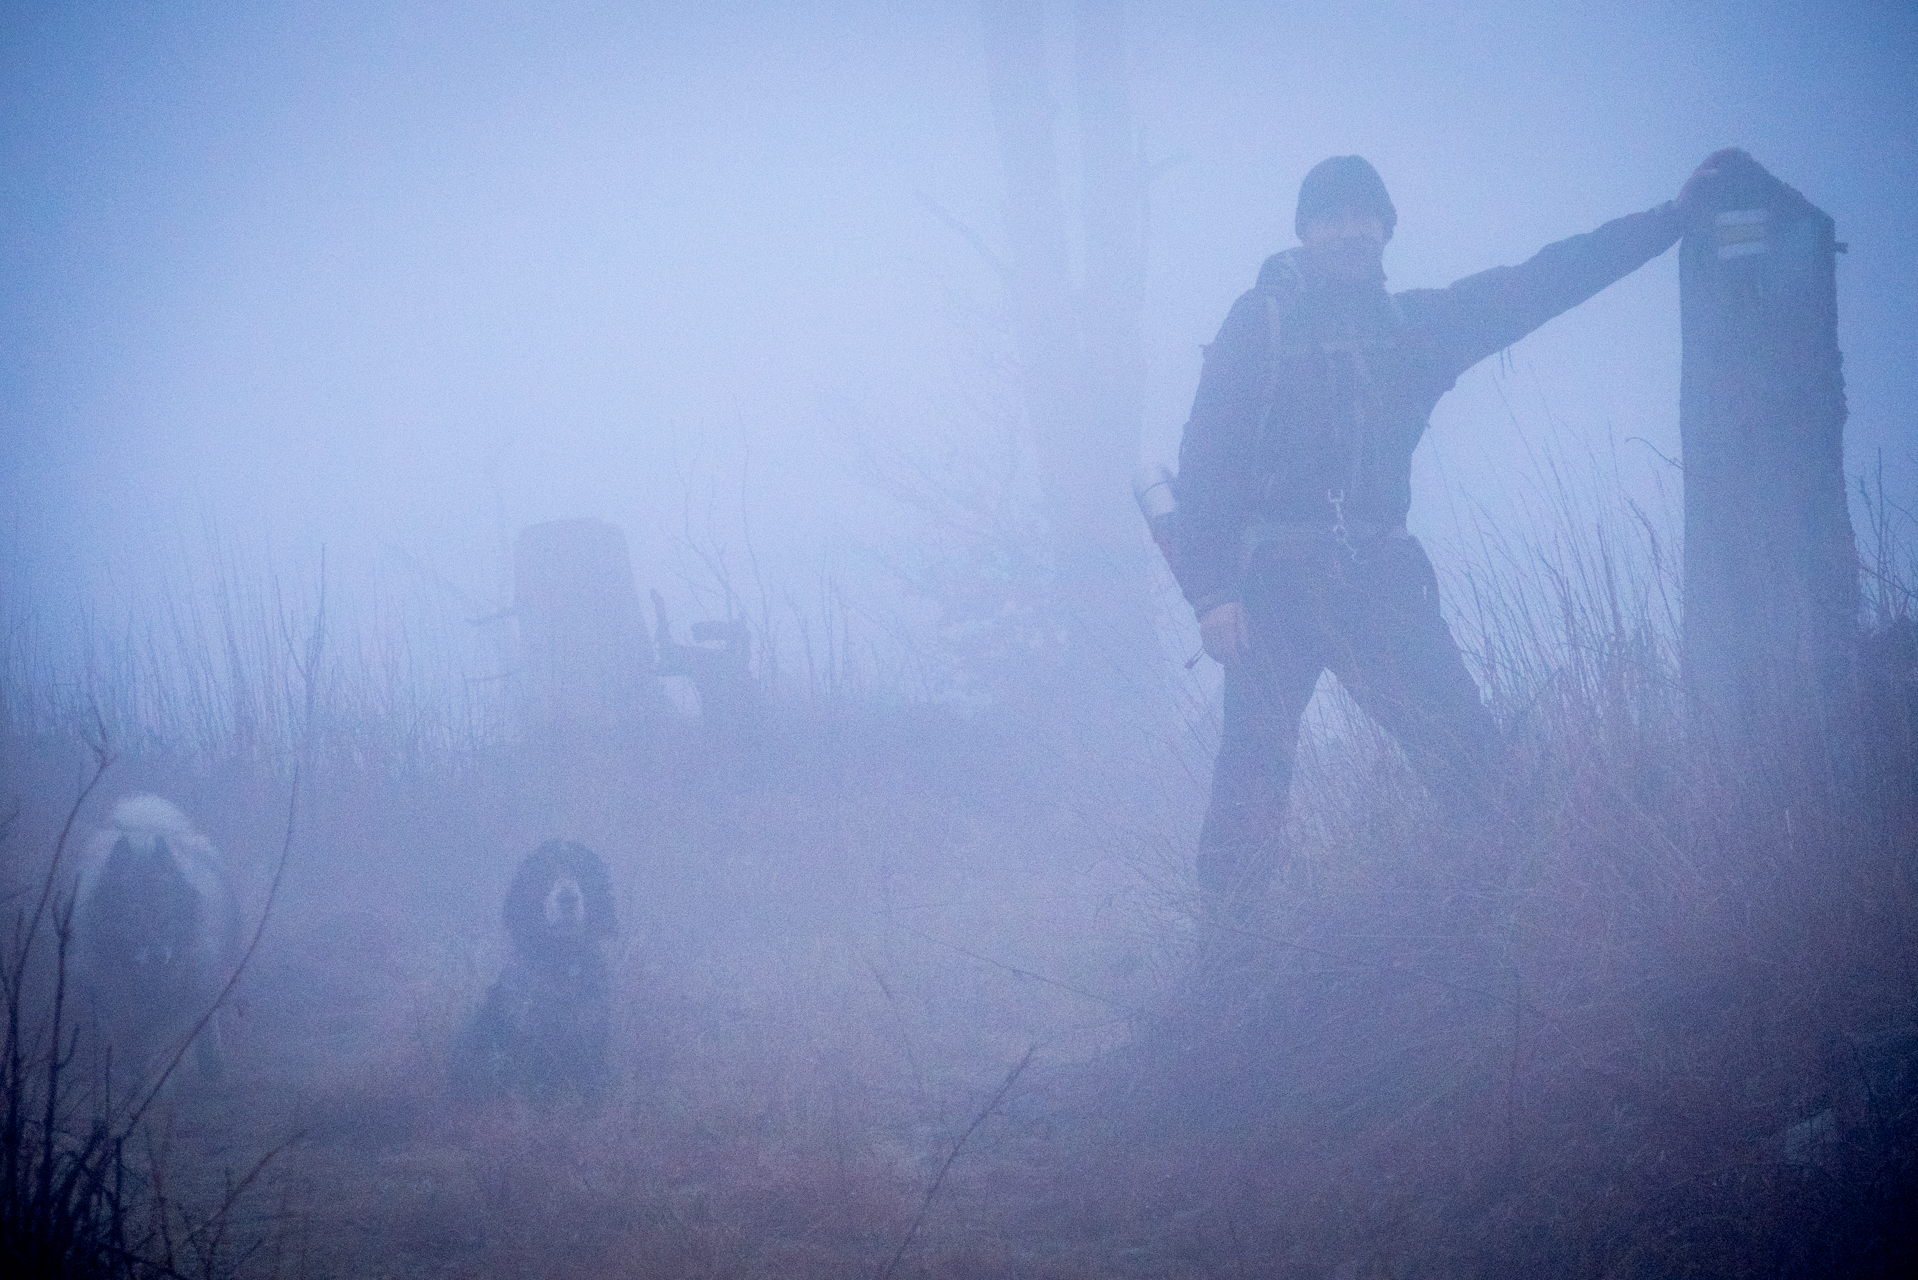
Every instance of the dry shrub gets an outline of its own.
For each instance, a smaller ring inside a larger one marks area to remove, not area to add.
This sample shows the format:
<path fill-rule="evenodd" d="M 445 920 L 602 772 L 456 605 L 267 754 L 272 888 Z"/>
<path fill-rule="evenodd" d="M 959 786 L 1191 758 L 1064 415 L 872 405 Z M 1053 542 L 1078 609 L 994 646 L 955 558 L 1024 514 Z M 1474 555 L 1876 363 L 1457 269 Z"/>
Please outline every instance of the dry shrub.
<path fill-rule="evenodd" d="M 1265 914 L 1219 965 L 1205 962 L 1132 1043 L 1055 1099 L 1063 1131 L 1034 1136 L 1018 1153 L 1027 1166 L 1018 1194 L 979 1200 L 978 1213 L 1024 1239 L 1050 1234 L 1120 1273 L 1178 1275 L 1897 1275 L 1913 1261 L 1918 1210 L 1918 991 L 1911 932 L 1918 833 L 1912 826 L 1911 663 L 1895 623 L 1867 636 L 1849 742 L 1788 726 L 1757 742 L 1726 743 L 1701 732 L 1678 695 L 1669 570 L 1647 523 L 1633 546 L 1609 534 L 1488 556 L 1454 594 L 1472 605 L 1463 624 L 1512 750 L 1505 794 L 1465 842 L 1445 832 L 1391 745 L 1338 701 L 1302 754 L 1287 866 Z"/>
<path fill-rule="evenodd" d="M 642 751 L 585 743 L 559 758 L 403 710 L 404 698 L 346 693 L 338 707 L 192 686 L 201 717 L 130 762 L 131 783 L 183 799 L 227 850 L 268 849 L 284 761 L 217 732 L 249 705 L 274 706 L 290 732 L 321 722 L 305 790 L 311 800 L 280 913 L 244 986 L 228 1092 L 181 1102 L 174 1159 L 207 1172 L 290 1127 L 307 1139 L 267 1174 L 257 1274 L 1130 1276 L 1793 1275 L 1893 1273 L 1912 1252 L 1918 986 L 1913 983 L 1914 646 L 1908 616 L 1878 618 L 1861 654 L 1857 751 L 1777 738 L 1758 756 L 1708 741 L 1687 718 L 1677 682 L 1671 560 L 1629 510 L 1540 547 L 1486 541 L 1448 595 L 1511 748 L 1508 783 L 1478 832 L 1447 833 L 1390 743 L 1333 697 L 1302 750 L 1287 864 L 1261 919 L 1221 962 L 1177 920 L 1196 790 L 1118 772 L 1080 726 L 877 701 L 772 706 L 753 751 L 735 760 L 671 726 Z M 620 1088 L 604 1110 L 455 1107 L 443 1087 L 451 1038 L 504 959 L 498 903 L 518 857 L 553 836 L 579 839 L 606 857 L 616 880 Z M 70 766 L 60 724 L 12 725 L 4 747 L 33 831 Z M 996 1093 L 1032 1043 L 1033 1065 Z"/>

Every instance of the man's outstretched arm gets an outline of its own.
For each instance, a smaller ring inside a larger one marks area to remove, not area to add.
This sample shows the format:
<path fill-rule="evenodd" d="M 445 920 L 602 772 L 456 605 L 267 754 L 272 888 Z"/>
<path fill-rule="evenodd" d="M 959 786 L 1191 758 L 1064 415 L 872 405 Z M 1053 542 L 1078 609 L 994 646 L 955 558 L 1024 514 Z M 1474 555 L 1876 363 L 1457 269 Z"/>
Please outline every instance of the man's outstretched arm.
<path fill-rule="evenodd" d="M 1689 178 L 1677 198 L 1646 211 L 1613 220 L 1593 231 L 1551 244 L 1520 266 L 1495 268 L 1463 279 L 1443 290 L 1409 292 L 1400 298 L 1409 313 L 1426 315 L 1440 341 L 1453 377 L 1511 344 L 1668 250 L 1682 236 L 1701 200 L 1701 194 L 1731 157 L 1743 155 L 1734 148 L 1712 154 Z"/>

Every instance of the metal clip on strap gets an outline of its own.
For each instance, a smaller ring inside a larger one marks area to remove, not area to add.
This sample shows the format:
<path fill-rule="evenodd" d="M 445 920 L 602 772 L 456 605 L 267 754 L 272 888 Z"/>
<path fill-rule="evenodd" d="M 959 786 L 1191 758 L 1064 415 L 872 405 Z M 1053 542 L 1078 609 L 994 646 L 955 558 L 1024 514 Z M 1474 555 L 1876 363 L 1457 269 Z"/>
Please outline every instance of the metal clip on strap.
<path fill-rule="evenodd" d="M 1334 540 L 1350 557 L 1355 564 L 1360 560 L 1357 549 L 1350 540 L 1343 513 L 1344 490 L 1327 490 L 1327 499 L 1332 508 L 1334 519 L 1332 529 Z"/>

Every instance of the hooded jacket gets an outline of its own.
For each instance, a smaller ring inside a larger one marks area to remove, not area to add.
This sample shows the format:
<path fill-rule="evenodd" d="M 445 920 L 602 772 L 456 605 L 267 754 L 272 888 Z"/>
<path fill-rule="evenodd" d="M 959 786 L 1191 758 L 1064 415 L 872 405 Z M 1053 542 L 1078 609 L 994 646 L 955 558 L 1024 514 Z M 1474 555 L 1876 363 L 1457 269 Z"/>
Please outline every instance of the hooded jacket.
<path fill-rule="evenodd" d="M 1462 373 L 1661 254 L 1680 238 L 1685 219 L 1671 202 L 1548 246 L 1522 265 L 1482 271 L 1444 288 L 1387 292 L 1382 278 L 1368 287 L 1316 277 L 1298 248 L 1268 258 L 1254 287 L 1236 301 L 1207 353 L 1180 454 L 1178 533 L 1181 587 L 1198 614 L 1238 597 L 1244 532 L 1254 520 L 1330 531 L 1337 520 L 1352 528 L 1402 527 L 1410 504 L 1410 463 L 1434 407 Z"/>

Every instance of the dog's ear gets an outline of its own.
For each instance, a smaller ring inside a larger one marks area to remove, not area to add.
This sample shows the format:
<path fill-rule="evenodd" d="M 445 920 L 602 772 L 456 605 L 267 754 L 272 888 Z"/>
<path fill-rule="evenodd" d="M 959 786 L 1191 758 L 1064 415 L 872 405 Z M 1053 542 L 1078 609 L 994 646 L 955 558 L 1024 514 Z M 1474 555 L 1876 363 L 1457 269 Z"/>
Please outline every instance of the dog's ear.
<path fill-rule="evenodd" d="M 609 870 L 604 860 L 593 851 L 582 846 L 574 845 L 576 855 L 574 866 L 585 902 L 589 935 L 599 938 L 610 938 L 616 931 L 616 916 Z"/>

